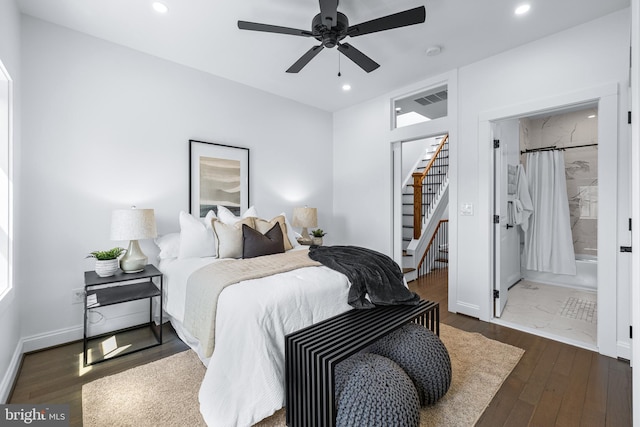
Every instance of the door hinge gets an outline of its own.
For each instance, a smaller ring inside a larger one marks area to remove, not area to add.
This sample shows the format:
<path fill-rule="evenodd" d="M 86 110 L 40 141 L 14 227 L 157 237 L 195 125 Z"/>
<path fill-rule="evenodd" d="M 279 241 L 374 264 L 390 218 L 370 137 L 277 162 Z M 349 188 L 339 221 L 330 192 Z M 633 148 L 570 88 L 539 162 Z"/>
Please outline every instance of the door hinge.
<path fill-rule="evenodd" d="M 631 231 L 632 231 L 632 218 L 629 218 L 628 223 L 628 230 Z"/>
<path fill-rule="evenodd" d="M 500 216 L 498 215 L 493 215 L 493 223 L 495 224 L 499 224 L 500 222 Z"/>
<path fill-rule="evenodd" d="M 632 326 L 629 326 L 629 338 L 631 339 L 633 338 L 632 333 Z"/>
<path fill-rule="evenodd" d="M 493 141 L 493 148 L 495 149 L 500 147 L 500 141 L 501 140 L 495 139 Z"/>
<path fill-rule="evenodd" d="M 630 111 L 628 111 L 628 124 L 631 124 L 632 122 L 632 112 Z"/>
<path fill-rule="evenodd" d="M 500 291 L 498 290 L 493 290 L 493 297 L 494 299 L 498 299 L 499 297 Z"/>
<path fill-rule="evenodd" d="M 620 248 L 620 252 L 627 253 L 631 253 L 632 251 L 632 247 L 630 246 L 621 246 Z"/>

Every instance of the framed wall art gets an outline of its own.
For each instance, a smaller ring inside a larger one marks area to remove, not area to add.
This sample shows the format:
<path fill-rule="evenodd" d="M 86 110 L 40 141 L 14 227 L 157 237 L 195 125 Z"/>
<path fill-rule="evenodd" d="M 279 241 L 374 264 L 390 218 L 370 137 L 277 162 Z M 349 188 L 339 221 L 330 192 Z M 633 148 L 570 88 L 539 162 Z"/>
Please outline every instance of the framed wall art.
<path fill-rule="evenodd" d="M 249 149 L 221 144 L 190 140 L 189 144 L 190 170 L 189 176 L 190 194 L 189 198 L 190 212 L 193 216 L 205 217 L 208 211 L 213 209 L 217 214 L 217 206 L 222 205 L 238 216 L 249 208 Z"/>

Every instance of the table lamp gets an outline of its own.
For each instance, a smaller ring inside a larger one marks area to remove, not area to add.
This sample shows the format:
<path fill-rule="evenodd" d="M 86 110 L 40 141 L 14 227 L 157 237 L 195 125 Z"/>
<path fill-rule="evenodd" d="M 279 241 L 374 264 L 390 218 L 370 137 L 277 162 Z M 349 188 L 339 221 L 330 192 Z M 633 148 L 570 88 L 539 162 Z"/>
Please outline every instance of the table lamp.
<path fill-rule="evenodd" d="M 311 244 L 311 239 L 308 233 L 308 227 L 317 227 L 317 208 L 311 208 L 304 206 L 306 207 L 298 207 L 294 208 L 293 213 L 292 225 L 295 227 L 301 227 L 302 229 L 301 233 L 302 237 L 299 242 L 303 244 Z"/>
<path fill-rule="evenodd" d="M 111 240 L 130 240 L 128 248 L 125 254 L 120 260 L 120 268 L 125 273 L 134 273 L 143 271 L 147 264 L 148 258 L 142 251 L 137 240 L 157 237 L 157 232 L 155 218 L 153 209 L 138 209 L 134 206 L 130 209 L 124 209 L 114 210 L 112 214 L 111 227 Z"/>

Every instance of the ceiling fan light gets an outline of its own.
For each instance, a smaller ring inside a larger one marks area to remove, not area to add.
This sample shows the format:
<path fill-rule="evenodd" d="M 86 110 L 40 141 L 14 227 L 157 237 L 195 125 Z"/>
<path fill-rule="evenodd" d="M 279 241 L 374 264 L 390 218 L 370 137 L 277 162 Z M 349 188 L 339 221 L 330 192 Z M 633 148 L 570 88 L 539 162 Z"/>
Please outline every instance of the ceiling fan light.
<path fill-rule="evenodd" d="M 439 46 L 430 46 L 425 52 L 425 54 L 428 56 L 436 56 L 440 54 L 441 52 L 441 47 Z"/>
<path fill-rule="evenodd" d="M 345 91 L 350 91 L 351 89 L 351 85 L 349 84 L 343 84 L 342 86 L 342 90 Z"/>
<path fill-rule="evenodd" d="M 353 37 L 424 23 L 426 19 L 426 8 L 422 6 L 371 20 L 353 26 L 349 25 L 349 20 L 345 15 L 337 11 L 338 1 L 320 0 L 321 13 L 313 17 L 311 32 L 299 29 L 239 20 L 238 25 L 239 29 L 307 37 L 311 37 L 320 42 L 320 46 L 314 46 L 297 61 L 293 66 L 286 70 L 287 73 L 299 73 L 321 49 L 337 47 L 338 50 L 368 74 L 381 66 L 349 43 L 341 42 L 347 37 Z"/>

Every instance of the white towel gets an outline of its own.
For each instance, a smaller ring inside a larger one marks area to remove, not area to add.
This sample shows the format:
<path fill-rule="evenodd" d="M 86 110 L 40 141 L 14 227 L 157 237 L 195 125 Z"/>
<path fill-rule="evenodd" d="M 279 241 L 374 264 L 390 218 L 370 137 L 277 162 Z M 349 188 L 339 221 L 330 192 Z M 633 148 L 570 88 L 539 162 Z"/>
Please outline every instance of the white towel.
<path fill-rule="evenodd" d="M 513 165 L 507 165 L 507 193 L 510 195 L 516 194 L 517 190 L 518 172 L 518 167 Z"/>
<path fill-rule="evenodd" d="M 512 224 L 515 224 L 520 226 L 522 230 L 526 232 L 528 228 L 530 215 L 533 213 L 533 204 L 529 192 L 527 180 L 523 166 L 520 163 L 517 167 L 517 186 L 514 199 L 509 205 L 511 205 L 509 210 L 510 220 Z"/>

